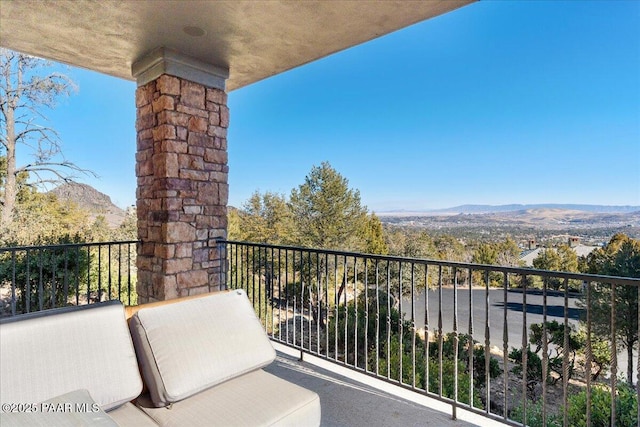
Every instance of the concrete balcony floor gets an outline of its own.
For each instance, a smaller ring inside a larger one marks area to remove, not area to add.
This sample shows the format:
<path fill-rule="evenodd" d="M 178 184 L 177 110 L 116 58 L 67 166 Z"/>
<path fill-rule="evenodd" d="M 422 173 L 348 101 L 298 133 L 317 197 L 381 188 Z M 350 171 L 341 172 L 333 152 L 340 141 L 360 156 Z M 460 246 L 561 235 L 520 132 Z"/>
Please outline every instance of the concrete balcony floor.
<path fill-rule="evenodd" d="M 461 427 L 480 426 L 505 426 L 500 423 L 458 408 L 457 420 L 452 420 L 450 405 L 354 371 L 313 356 L 305 355 L 303 361 L 298 360 L 300 353 L 294 349 L 274 343 L 277 353 L 276 361 L 265 369 L 270 373 L 318 393 L 320 397 L 322 408 L 322 427 L 348 427 L 435 426 L 457 426 Z"/>

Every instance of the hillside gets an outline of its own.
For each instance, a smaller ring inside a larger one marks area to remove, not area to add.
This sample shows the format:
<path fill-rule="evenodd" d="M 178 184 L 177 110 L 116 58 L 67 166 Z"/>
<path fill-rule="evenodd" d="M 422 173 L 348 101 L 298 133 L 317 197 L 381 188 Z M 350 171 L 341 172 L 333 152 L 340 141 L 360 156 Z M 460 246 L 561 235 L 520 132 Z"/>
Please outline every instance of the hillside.
<path fill-rule="evenodd" d="M 55 194 L 59 200 L 66 201 L 71 201 L 77 204 L 80 208 L 88 211 L 93 219 L 100 215 L 104 216 L 109 226 L 114 228 L 120 225 L 123 221 L 126 215 L 125 211 L 113 204 L 109 196 L 88 185 L 79 183 L 64 183 L 49 192 Z"/>

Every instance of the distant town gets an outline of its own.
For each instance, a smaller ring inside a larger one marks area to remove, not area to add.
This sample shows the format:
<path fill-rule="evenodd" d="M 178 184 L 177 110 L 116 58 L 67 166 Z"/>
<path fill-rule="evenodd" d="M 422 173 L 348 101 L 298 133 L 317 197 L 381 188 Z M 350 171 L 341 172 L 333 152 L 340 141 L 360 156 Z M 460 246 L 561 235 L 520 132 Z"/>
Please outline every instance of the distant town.
<path fill-rule="evenodd" d="M 577 249 L 578 256 L 586 255 L 590 248 L 598 247 L 607 243 L 614 234 L 621 233 L 636 239 L 640 238 L 640 206 L 561 205 L 514 205 L 492 206 L 467 205 L 438 211 L 420 212 L 387 212 L 377 213 L 384 225 L 414 228 L 428 230 L 430 234 L 447 234 L 462 239 L 496 241 L 509 237 L 515 240 L 523 251 L 531 253 L 538 248 L 567 244 Z"/>

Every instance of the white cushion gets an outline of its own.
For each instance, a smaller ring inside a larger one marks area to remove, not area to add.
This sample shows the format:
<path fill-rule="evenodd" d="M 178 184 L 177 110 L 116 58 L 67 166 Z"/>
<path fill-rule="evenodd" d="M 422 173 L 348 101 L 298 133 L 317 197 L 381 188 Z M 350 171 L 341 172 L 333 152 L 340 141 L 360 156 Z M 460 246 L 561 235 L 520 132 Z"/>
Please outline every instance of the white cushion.
<path fill-rule="evenodd" d="M 317 394 L 259 369 L 216 386 L 180 402 L 175 403 L 170 407 L 159 408 L 153 407 L 144 407 L 145 403 L 144 399 L 139 399 L 138 403 L 147 414 L 163 427 L 238 426 L 247 426 L 251 427 L 266 426 L 316 427 L 320 425 L 321 417 L 321 405 Z"/>
<path fill-rule="evenodd" d="M 21 411 L 0 413 L 0 426 L 5 427 L 49 427 L 53 426 L 60 427 L 94 426 L 98 427 L 118 427 L 117 423 L 103 411 L 100 407 L 91 397 L 87 390 L 76 390 L 35 405 L 29 405 L 30 412 Z"/>
<path fill-rule="evenodd" d="M 157 425 L 149 416 L 136 406 L 129 402 L 121 406 L 112 410 L 107 413 L 120 427 L 157 427 Z"/>
<path fill-rule="evenodd" d="M 157 307 L 141 309 L 130 320 L 131 333 L 138 355 L 143 375 L 155 406 L 163 406 L 179 401 L 215 385 L 267 365 L 275 359 L 275 352 L 243 290 L 216 293 L 210 296 Z"/>
<path fill-rule="evenodd" d="M 79 389 L 86 389 L 97 403 L 105 410 L 111 409 L 137 397 L 142 392 L 142 383 L 122 304 L 114 301 L 69 309 L 55 309 L 4 320 L 0 325 L 0 402 L 5 403 L 39 402 Z"/>

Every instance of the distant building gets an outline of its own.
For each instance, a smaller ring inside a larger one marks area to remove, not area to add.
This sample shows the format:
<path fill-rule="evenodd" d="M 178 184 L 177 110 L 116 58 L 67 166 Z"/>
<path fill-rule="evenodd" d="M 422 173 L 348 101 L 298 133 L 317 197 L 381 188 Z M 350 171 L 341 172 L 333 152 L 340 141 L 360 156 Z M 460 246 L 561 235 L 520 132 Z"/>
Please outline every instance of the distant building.
<path fill-rule="evenodd" d="M 544 248 L 536 248 L 534 249 L 530 249 L 522 252 L 519 261 L 523 264 L 528 267 L 532 267 L 533 265 L 533 261 L 540 253 Z"/>
<path fill-rule="evenodd" d="M 528 243 L 529 248 L 521 253 L 519 260 L 524 266 L 531 267 L 533 266 L 533 260 L 537 258 L 541 251 L 546 248 L 535 247 L 535 240 L 531 239 Z M 580 244 L 580 241 L 579 237 L 569 236 L 567 242 L 569 247 L 575 251 L 578 257 L 585 257 L 599 246 L 589 246 Z"/>

